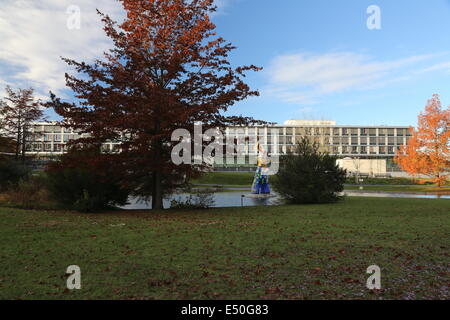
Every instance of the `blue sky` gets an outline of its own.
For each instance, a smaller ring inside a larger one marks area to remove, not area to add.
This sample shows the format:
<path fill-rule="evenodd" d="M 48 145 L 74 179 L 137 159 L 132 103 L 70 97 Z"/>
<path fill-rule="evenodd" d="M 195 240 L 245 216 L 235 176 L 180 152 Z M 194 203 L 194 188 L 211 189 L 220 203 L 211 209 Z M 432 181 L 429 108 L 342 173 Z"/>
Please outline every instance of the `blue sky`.
<path fill-rule="evenodd" d="M 219 12 L 213 17 L 220 35 L 239 47 L 231 56 L 234 65 L 253 64 L 264 67 L 264 71 L 250 75 L 247 80 L 251 87 L 260 91 L 262 95 L 239 103 L 230 110 L 230 114 L 241 114 L 279 123 L 289 119 L 330 119 L 342 124 L 365 125 L 416 125 L 418 115 L 434 92 L 440 94 L 444 106 L 450 105 L 450 0 L 417 1 L 395 0 L 312 0 L 221 0 Z M 4 0 L 5 4 L 0 15 L 0 36 L 5 45 L 0 48 L 0 85 L 27 86 L 31 85 L 44 97 L 49 89 L 65 95 L 63 74 L 68 68 L 56 58 L 61 55 L 87 61 L 100 56 L 102 51 L 109 47 L 109 42 L 104 38 L 94 10 L 95 6 L 118 17 L 122 14 L 113 0 L 100 0 L 95 2 L 88 0 L 42 0 L 37 4 L 26 0 L 22 1 Z M 80 30 L 66 30 L 67 8 L 71 3 L 81 7 L 82 26 Z M 370 5 L 377 5 L 381 11 L 381 30 L 368 30 L 366 23 L 369 16 L 366 11 Z"/>

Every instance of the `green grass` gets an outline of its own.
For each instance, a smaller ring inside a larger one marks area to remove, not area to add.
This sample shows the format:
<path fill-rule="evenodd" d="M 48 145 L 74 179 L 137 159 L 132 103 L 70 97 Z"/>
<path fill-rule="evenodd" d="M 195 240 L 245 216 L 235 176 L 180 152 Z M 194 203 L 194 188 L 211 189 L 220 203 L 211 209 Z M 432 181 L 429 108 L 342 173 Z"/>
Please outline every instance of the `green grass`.
<path fill-rule="evenodd" d="M 251 185 L 254 176 L 254 172 L 210 172 L 212 173 L 207 173 L 198 179 L 191 182 L 194 184 L 202 184 L 225 185 Z M 363 184 L 372 185 L 409 185 L 414 186 L 423 187 L 423 185 L 418 184 L 418 182 L 408 178 L 392 178 L 388 179 L 384 178 L 367 178 L 363 180 Z M 354 178 L 349 178 L 346 180 L 346 184 L 356 184 L 356 183 Z"/>
<path fill-rule="evenodd" d="M 424 186 L 364 186 L 362 190 L 369 191 L 383 191 L 396 192 L 419 193 L 444 194 L 450 194 L 450 187 L 445 187 L 439 188 L 432 186 L 428 187 Z M 348 190 L 359 190 L 359 186 L 346 186 L 345 189 Z"/>
<path fill-rule="evenodd" d="M 248 186 L 252 184 L 254 176 L 254 173 L 250 172 L 212 172 L 210 173 L 206 173 L 198 179 L 192 181 L 193 184 L 202 184 L 223 185 L 237 185 Z"/>
<path fill-rule="evenodd" d="M 57 211 L 30 211 L 0 208 L 0 299 L 272 299 L 449 299 L 448 280 L 450 205 L 448 200 L 402 199 L 349 198 L 337 204 L 323 205 L 215 209 L 203 211 L 124 212 L 91 214 Z M 65 269 L 70 265 L 80 265 L 82 274 L 82 289 L 78 291 L 66 291 Z M 382 290 L 374 292 L 364 287 L 367 279 L 366 268 L 373 264 L 380 265 L 382 272 Z"/>

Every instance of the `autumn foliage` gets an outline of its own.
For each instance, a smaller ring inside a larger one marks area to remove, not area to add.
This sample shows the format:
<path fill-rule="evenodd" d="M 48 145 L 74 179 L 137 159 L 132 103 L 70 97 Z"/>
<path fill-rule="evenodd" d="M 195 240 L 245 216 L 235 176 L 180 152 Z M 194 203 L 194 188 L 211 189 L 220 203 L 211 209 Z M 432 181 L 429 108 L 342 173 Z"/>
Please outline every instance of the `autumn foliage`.
<path fill-rule="evenodd" d="M 403 170 L 415 177 L 422 175 L 428 176 L 430 181 L 434 182 L 437 186 L 442 187 L 448 179 L 450 175 L 450 107 L 443 109 L 438 95 L 433 95 L 432 99 L 429 100 L 425 108 L 425 112 L 420 114 L 418 118 L 418 129 L 410 128 L 412 136 L 406 146 L 402 146 L 396 155 L 395 160 Z M 421 179 L 422 183 L 427 180 Z"/>
<path fill-rule="evenodd" d="M 205 131 L 211 128 L 248 123 L 251 119 L 243 117 L 228 117 L 223 115 L 233 104 L 250 96 L 255 96 L 259 93 L 250 89 L 243 80 L 247 71 L 257 71 L 261 69 L 253 65 L 233 68 L 228 60 L 229 54 L 236 48 L 214 33 L 215 26 L 208 15 L 216 10 L 212 0 L 120 0 L 127 14 L 125 21 L 119 25 L 107 15 L 99 12 L 107 35 L 113 40 L 114 48 L 105 54 L 103 60 L 91 64 L 63 59 L 83 76 L 66 75 L 66 85 L 73 90 L 79 103 L 65 103 L 53 95 L 49 106 L 54 108 L 58 114 L 64 117 L 66 125 L 89 135 L 77 142 L 96 147 L 107 141 L 120 142 L 120 153 L 111 156 L 111 166 L 124 175 L 122 182 L 142 196 L 151 195 L 153 208 L 161 209 L 164 195 L 168 193 L 181 181 L 199 172 L 200 166 L 184 165 L 177 166 L 171 162 L 171 152 L 173 145 L 179 142 L 171 142 L 171 134 L 176 129 L 186 129 L 192 132 L 196 122 L 201 122 Z"/>

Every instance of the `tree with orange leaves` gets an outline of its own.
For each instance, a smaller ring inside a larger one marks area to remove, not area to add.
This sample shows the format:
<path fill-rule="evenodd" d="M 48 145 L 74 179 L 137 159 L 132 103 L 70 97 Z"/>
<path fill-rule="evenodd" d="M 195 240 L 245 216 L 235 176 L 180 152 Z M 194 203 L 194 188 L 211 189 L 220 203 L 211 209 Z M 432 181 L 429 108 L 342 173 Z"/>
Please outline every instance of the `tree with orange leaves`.
<path fill-rule="evenodd" d="M 171 136 L 175 129 L 185 129 L 193 133 L 194 123 L 201 122 L 204 130 L 232 125 L 248 124 L 252 119 L 239 116 L 226 116 L 225 112 L 237 102 L 259 94 L 248 86 L 243 80 L 248 71 L 260 71 L 258 67 L 251 65 L 232 68 L 228 56 L 236 48 L 216 34 L 214 25 L 208 16 L 216 10 L 212 0 L 119 0 L 127 13 L 125 22 L 118 24 L 107 15 L 99 12 L 107 35 L 113 40 L 114 46 L 105 56 L 103 60 L 90 64 L 69 59 L 62 59 L 83 76 L 66 75 L 66 83 L 74 92 L 79 103 L 67 103 L 52 95 L 52 101 L 46 105 L 55 109 L 57 113 L 65 118 L 65 124 L 87 135 L 75 142 L 80 145 L 98 148 L 106 141 L 120 141 L 120 154 L 100 155 L 123 176 L 123 183 L 134 190 L 138 196 L 151 196 L 153 209 L 163 209 L 163 199 L 183 178 L 193 176 L 202 169 L 191 164 L 175 165 L 171 160 L 171 152 L 175 142 L 171 141 Z M 91 164 L 101 160 L 95 156 Z"/>
<path fill-rule="evenodd" d="M 395 162 L 405 171 L 414 176 L 423 175 L 428 176 L 430 181 L 434 182 L 438 187 L 442 187 L 450 176 L 450 106 L 443 110 L 440 102 L 439 95 L 435 94 L 428 102 L 425 108 L 425 112 L 420 114 L 418 118 L 418 125 L 417 129 L 410 128 L 412 136 L 407 145 L 401 147 L 395 158 Z M 427 180 L 421 179 L 422 184 Z"/>

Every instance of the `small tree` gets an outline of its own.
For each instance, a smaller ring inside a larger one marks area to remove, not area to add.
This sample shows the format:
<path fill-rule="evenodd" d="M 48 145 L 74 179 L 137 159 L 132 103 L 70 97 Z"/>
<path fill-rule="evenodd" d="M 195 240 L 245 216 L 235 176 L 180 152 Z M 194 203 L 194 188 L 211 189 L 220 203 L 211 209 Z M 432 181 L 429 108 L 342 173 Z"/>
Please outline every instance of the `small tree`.
<path fill-rule="evenodd" d="M 415 177 L 421 174 L 429 177 L 438 187 L 442 187 L 445 183 L 450 175 L 450 106 L 443 110 L 440 101 L 439 96 L 435 94 L 428 102 L 425 108 L 425 113 L 421 113 L 418 118 L 418 126 L 416 130 L 412 128 L 410 129 L 412 136 L 406 145 L 401 147 L 394 160 L 401 168 L 412 176 Z M 421 182 L 427 181 L 422 178 Z"/>
<path fill-rule="evenodd" d="M 319 151 L 320 146 L 316 143 L 311 143 L 307 138 L 303 138 L 297 145 L 294 153 L 290 153 L 281 159 L 281 163 L 280 170 L 273 181 L 273 185 L 276 191 L 289 202 L 297 204 L 327 203 L 336 201 L 341 198 L 337 193 L 343 191 L 346 177 L 346 171 L 338 166 L 336 162 L 337 158 L 326 152 Z"/>
<path fill-rule="evenodd" d="M 22 162 L 25 162 L 26 156 L 26 141 L 29 135 L 29 130 L 32 122 L 36 121 L 43 118 L 42 104 L 40 100 L 35 100 L 33 96 L 34 91 L 32 88 L 26 89 L 19 89 L 15 91 L 11 87 L 7 86 L 6 89 L 7 97 L 0 104 L 1 130 L 5 132 L 5 135 L 14 138 L 15 144 L 14 150 L 16 161 L 21 157 Z"/>

